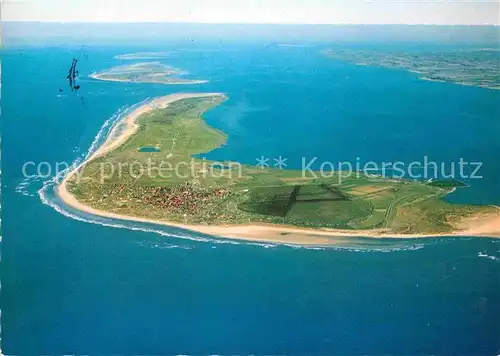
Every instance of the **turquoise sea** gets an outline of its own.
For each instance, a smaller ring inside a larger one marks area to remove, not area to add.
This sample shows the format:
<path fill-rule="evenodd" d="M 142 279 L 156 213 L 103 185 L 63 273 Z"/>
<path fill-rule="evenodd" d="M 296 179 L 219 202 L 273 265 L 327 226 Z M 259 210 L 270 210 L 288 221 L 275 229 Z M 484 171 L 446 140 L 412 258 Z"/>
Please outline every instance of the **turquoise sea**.
<path fill-rule="evenodd" d="M 97 35 L 83 38 L 82 31 L 72 39 L 56 36 L 46 39 L 7 41 L 2 56 L 2 179 L 1 344 L 4 355 L 75 354 L 99 355 L 240 354 L 341 355 L 352 354 L 498 354 L 500 347 L 500 240 L 476 238 L 442 238 L 399 240 L 347 239 L 334 248 L 308 248 L 225 240 L 176 229 L 92 217 L 65 207 L 53 193 L 54 184 L 65 173 L 54 172 L 58 162 L 76 164 L 101 143 L 112 124 L 132 106 L 149 98 L 179 92 L 224 92 L 230 99 L 205 115 L 208 123 L 230 135 L 227 145 L 208 154 L 207 158 L 255 164 L 258 157 L 287 157 L 288 168 L 300 168 L 302 157 L 324 161 L 420 161 L 426 156 L 437 162 L 482 161 L 481 178 L 468 181 L 471 187 L 459 189 L 447 198 L 454 202 L 500 205 L 500 91 L 419 80 L 416 74 L 399 70 L 355 65 L 326 58 L 319 53 L 322 49 L 335 47 L 445 50 L 450 48 L 493 47 L 499 43 L 483 43 L 482 29 L 451 43 L 441 41 L 455 36 L 429 36 L 415 40 L 389 37 L 385 30 L 339 40 L 347 30 L 342 27 L 329 29 L 336 39 L 308 33 L 307 40 L 293 39 L 294 46 L 281 46 L 291 40 L 280 26 L 272 38 L 202 38 L 178 37 L 101 41 Z M 87 78 L 90 73 L 123 63 L 115 55 L 146 51 L 171 53 L 160 62 L 189 71 L 188 78 L 210 80 L 206 83 L 186 86 L 105 82 Z M 73 58 L 78 58 L 80 94 L 69 91 L 66 75 Z M 26 179 L 21 168 L 27 162 L 46 162 L 40 173 Z M 7 24 L 6 33 L 13 36 L 13 25 Z"/>

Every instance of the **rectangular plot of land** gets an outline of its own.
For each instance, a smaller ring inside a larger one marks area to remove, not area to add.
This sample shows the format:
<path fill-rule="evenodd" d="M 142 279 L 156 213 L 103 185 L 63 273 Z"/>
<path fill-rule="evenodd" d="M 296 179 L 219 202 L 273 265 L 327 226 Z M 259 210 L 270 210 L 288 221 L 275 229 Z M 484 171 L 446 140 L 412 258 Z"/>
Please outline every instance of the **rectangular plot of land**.
<path fill-rule="evenodd" d="M 391 188 L 391 187 L 379 185 L 365 185 L 363 186 L 356 186 L 352 188 L 351 189 L 350 193 L 357 196 L 361 196 L 370 194 L 375 193 L 386 190 Z"/>
<path fill-rule="evenodd" d="M 317 202 L 297 202 L 290 210 L 286 218 L 298 223 L 311 226 L 329 226 L 335 228 L 350 228 L 349 223 L 354 220 L 366 220 L 371 212 L 371 207 L 367 202 L 359 200 L 328 200 Z"/>

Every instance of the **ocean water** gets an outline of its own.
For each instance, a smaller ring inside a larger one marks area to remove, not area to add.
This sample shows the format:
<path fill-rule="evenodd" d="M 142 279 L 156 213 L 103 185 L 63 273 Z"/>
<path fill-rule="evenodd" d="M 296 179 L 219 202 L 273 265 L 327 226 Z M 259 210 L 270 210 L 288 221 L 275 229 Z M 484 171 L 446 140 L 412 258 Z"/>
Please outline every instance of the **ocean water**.
<path fill-rule="evenodd" d="M 425 155 L 435 161 L 448 163 L 460 159 L 483 162 L 482 179 L 470 180 L 471 187 L 457 190 L 448 200 L 478 204 L 500 204 L 500 132 L 499 91 L 419 80 L 415 74 L 391 69 L 357 66 L 324 58 L 317 52 L 331 46 L 362 46 L 367 44 L 310 43 L 303 47 L 282 47 L 270 42 L 161 42 L 155 43 L 13 46 L 2 51 L 2 294 L 2 351 L 8 355 L 71 354 L 416 354 L 497 354 L 500 348 L 500 240 L 476 238 L 391 240 L 344 239 L 334 248 L 306 248 L 231 241 L 153 225 L 128 223 L 87 216 L 64 206 L 53 193 L 54 182 L 64 174 L 64 163 L 56 173 L 57 162 L 75 164 L 101 143 L 112 124 L 133 105 L 152 97 L 179 92 L 224 92 L 230 100 L 206 114 L 207 122 L 230 135 L 226 146 L 205 155 L 209 158 L 255 164 L 256 157 L 286 157 L 289 168 L 300 168 L 302 157 L 324 161 L 421 161 Z M 120 64 L 113 55 L 145 51 L 168 51 L 172 54 L 161 62 L 189 71 L 189 77 L 210 80 L 207 84 L 185 86 L 106 82 L 87 79 L 89 73 Z M 79 57 L 80 95 L 68 91 L 66 76 L 73 57 Z M 47 162 L 37 174 L 28 168 L 31 178 L 23 177 L 22 166 L 27 162 Z M 411 43 L 392 43 L 384 45 L 403 48 Z"/>

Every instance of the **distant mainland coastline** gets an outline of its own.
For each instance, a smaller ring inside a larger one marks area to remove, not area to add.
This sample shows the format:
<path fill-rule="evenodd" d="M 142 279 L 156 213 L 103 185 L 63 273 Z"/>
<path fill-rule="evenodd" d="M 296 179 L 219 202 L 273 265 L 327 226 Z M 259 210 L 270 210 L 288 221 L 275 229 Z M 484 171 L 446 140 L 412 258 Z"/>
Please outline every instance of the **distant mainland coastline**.
<path fill-rule="evenodd" d="M 473 86 L 495 90 L 500 90 L 500 75 L 498 71 L 498 65 L 500 58 L 498 54 L 499 49 L 491 48 L 483 48 L 479 49 L 467 49 L 456 51 L 434 52 L 430 51 L 398 52 L 379 50 L 355 49 L 327 49 L 320 52 L 329 58 L 354 63 L 361 66 L 377 66 L 389 68 L 403 69 L 419 75 L 420 79 L 428 81 L 453 83 L 458 85 Z"/>

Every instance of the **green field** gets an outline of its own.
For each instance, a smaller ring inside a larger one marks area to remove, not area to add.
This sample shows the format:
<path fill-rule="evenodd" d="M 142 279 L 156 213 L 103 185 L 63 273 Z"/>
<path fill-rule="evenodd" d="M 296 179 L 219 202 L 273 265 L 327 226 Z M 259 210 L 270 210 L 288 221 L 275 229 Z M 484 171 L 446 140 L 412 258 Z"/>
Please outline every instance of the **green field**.
<path fill-rule="evenodd" d="M 431 183 L 389 179 L 360 173 L 356 176 L 344 177 L 341 172 L 327 178 L 303 176 L 301 171 L 275 169 L 241 165 L 236 162 L 214 162 L 203 159 L 201 155 L 224 145 L 228 136 L 208 125 L 201 116 L 204 112 L 222 103 L 224 96 L 177 100 L 164 109 L 157 109 L 141 116 L 139 120 L 140 128 L 127 142 L 114 151 L 87 164 L 78 182 L 74 176 L 68 183 L 69 190 L 82 202 L 95 208 L 121 214 L 193 224 L 235 224 L 255 222 L 282 224 L 315 228 L 335 228 L 352 230 L 384 228 L 396 233 L 433 233 L 453 231 L 453 222 L 480 212 L 488 212 L 491 207 L 450 204 L 440 200 L 460 183 L 454 182 L 437 182 Z"/>

